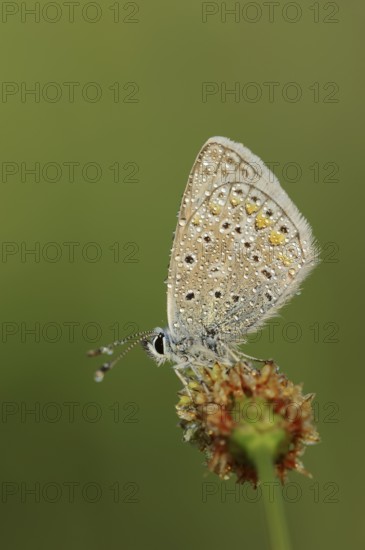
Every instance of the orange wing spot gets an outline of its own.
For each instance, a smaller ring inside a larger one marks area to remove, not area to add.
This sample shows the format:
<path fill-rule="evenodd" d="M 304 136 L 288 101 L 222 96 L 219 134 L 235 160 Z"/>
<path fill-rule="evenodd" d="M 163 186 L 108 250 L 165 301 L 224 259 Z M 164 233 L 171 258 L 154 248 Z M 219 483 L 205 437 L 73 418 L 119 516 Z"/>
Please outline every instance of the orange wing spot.
<path fill-rule="evenodd" d="M 285 237 L 283 234 L 276 231 L 272 231 L 269 236 L 269 241 L 272 245 L 276 246 L 284 243 L 285 241 Z"/>
<path fill-rule="evenodd" d="M 245 204 L 245 208 L 248 215 L 250 215 L 253 213 L 258 211 L 259 210 L 259 206 L 254 203 L 248 202 Z"/>
<path fill-rule="evenodd" d="M 255 222 L 255 225 L 256 229 L 263 229 L 269 226 L 273 223 L 271 219 L 267 217 L 261 212 L 257 215 Z"/>
<path fill-rule="evenodd" d="M 293 260 L 291 259 L 287 256 L 283 254 L 279 254 L 277 257 L 278 260 L 282 262 L 285 267 L 289 267 L 292 263 Z"/>
<path fill-rule="evenodd" d="M 209 205 L 209 209 L 210 211 L 213 215 L 217 215 L 221 213 L 221 209 L 220 205 L 214 203 L 210 203 Z"/>

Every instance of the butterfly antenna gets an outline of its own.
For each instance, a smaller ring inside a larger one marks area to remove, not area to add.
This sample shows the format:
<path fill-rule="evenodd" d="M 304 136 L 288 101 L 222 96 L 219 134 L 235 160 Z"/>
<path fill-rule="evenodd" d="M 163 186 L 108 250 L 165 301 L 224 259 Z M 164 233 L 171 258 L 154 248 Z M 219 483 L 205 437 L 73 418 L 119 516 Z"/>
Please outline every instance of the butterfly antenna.
<path fill-rule="evenodd" d="M 126 343 L 135 338 L 139 338 L 139 342 L 144 336 L 148 336 L 154 333 L 152 331 L 140 331 L 129 336 L 121 340 L 117 340 L 110 344 L 93 350 L 89 350 L 86 354 L 90 357 L 100 356 L 101 354 L 112 355 L 114 351 L 114 348 L 118 347 Z"/>
<path fill-rule="evenodd" d="M 122 340 L 115 341 L 115 342 L 105 347 L 98 348 L 98 349 L 89 351 L 87 356 L 97 356 L 105 353 L 106 354 L 111 355 L 113 352 L 113 348 L 124 344 L 130 341 L 135 338 L 138 338 L 133 342 L 111 362 L 104 363 L 95 373 L 94 377 L 95 381 L 100 382 L 103 380 L 105 373 L 110 370 L 132 349 L 141 341 L 148 336 L 155 334 L 155 331 L 144 331 L 132 335 Z"/>

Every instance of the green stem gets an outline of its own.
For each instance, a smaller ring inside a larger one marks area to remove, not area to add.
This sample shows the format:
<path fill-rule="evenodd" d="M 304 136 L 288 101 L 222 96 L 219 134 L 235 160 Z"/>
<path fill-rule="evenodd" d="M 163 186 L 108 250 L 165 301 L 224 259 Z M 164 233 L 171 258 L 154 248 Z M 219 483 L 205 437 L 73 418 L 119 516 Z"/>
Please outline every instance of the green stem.
<path fill-rule="evenodd" d="M 276 479 L 274 465 L 275 460 L 283 453 L 288 452 L 288 437 L 283 425 L 283 419 L 271 409 L 266 408 L 266 414 L 257 423 L 243 415 L 240 424 L 232 431 L 231 438 L 232 452 L 239 456 L 242 452 L 255 464 L 260 482 L 272 487 Z M 263 490 L 264 503 L 272 550 L 291 550 L 290 541 L 285 516 L 281 491 L 277 491 L 272 503 L 268 491 Z M 241 401 L 242 408 L 245 403 Z M 255 402 L 260 404 L 259 399 Z"/>
<path fill-rule="evenodd" d="M 277 491 L 272 503 L 269 498 L 269 491 L 263 491 L 264 504 L 272 550 L 290 550 L 291 548 L 288 530 L 286 522 L 282 496 L 281 491 Z M 271 453 L 266 448 L 261 448 L 256 450 L 255 457 L 255 461 L 261 483 L 274 484 L 275 476 Z"/>

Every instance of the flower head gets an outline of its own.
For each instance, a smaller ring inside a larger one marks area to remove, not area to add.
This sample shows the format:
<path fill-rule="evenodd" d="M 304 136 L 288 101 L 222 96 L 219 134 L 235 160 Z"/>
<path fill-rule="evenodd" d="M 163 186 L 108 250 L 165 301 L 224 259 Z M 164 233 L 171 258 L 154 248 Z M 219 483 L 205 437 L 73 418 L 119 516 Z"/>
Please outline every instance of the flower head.
<path fill-rule="evenodd" d="M 312 399 L 314 394 L 303 395 L 301 386 L 293 384 L 281 373 L 273 362 L 267 362 L 260 370 L 254 369 L 246 363 L 241 362 L 230 368 L 216 364 L 213 369 L 199 368 L 201 380 L 192 374 L 187 376 L 187 386 L 181 391 L 177 411 L 184 434 L 184 440 L 196 445 L 206 456 L 208 468 L 224 479 L 228 479 L 232 473 L 236 474 L 238 482 L 250 481 L 256 486 L 258 479 L 257 465 L 255 458 L 257 449 L 264 446 L 272 458 L 277 476 L 284 482 L 287 471 L 292 470 L 307 474 L 300 460 L 306 445 L 313 444 L 320 440 L 313 423 Z"/>

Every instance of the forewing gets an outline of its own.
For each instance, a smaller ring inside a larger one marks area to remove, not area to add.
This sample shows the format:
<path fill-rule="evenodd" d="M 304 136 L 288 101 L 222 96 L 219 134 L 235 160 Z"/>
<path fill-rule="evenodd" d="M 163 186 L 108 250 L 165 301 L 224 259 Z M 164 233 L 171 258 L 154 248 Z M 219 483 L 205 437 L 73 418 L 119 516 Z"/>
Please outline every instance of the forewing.
<path fill-rule="evenodd" d="M 315 245 L 309 225 L 281 187 L 275 176 L 258 157 L 242 145 L 221 137 L 209 138 L 201 150 L 194 164 L 183 196 L 171 255 L 168 278 L 168 320 L 170 330 L 175 337 L 191 335 L 218 334 L 225 340 L 242 340 L 245 334 L 256 329 L 296 292 L 300 283 L 316 263 Z"/>

